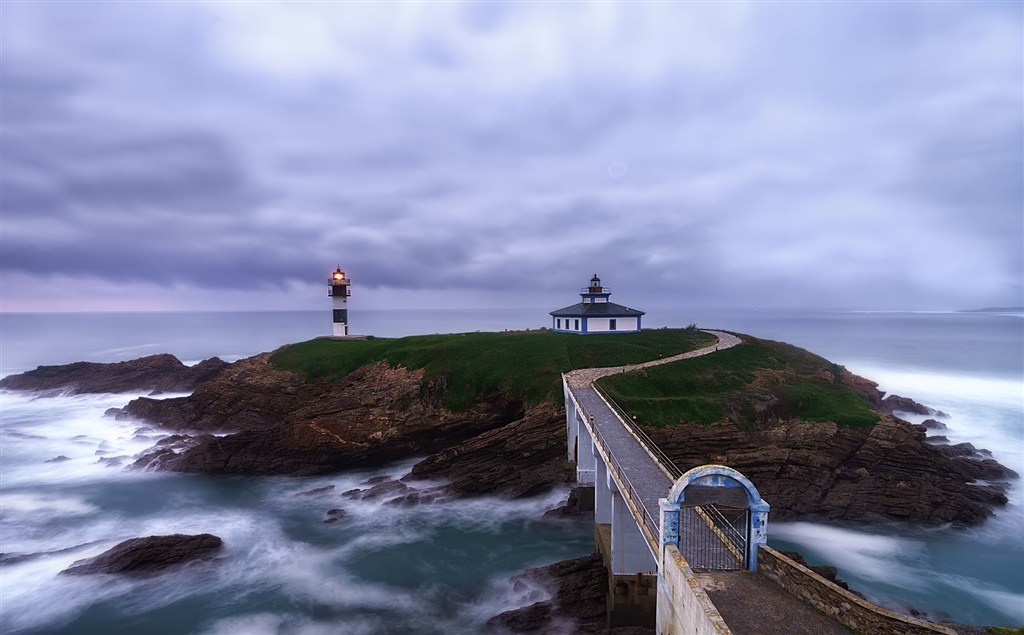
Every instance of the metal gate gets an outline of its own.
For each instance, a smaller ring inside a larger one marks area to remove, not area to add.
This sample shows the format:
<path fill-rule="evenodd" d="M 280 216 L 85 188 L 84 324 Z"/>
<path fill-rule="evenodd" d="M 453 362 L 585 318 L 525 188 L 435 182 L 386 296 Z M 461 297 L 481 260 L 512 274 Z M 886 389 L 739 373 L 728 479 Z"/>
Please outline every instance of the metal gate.
<path fill-rule="evenodd" d="M 679 540 L 680 551 L 693 571 L 711 571 L 740 570 L 746 567 L 750 517 L 749 509 L 710 504 L 685 506 L 680 509 Z"/>

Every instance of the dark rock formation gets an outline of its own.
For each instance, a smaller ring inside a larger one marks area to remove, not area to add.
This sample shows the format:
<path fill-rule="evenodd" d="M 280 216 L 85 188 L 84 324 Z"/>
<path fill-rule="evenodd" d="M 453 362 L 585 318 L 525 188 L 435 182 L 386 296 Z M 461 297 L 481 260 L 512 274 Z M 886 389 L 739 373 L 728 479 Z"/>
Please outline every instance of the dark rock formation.
<path fill-rule="evenodd" d="M 447 490 L 458 496 L 498 495 L 514 498 L 529 497 L 551 489 L 554 485 L 574 481 L 575 473 L 565 457 L 565 413 L 548 401 L 531 409 L 521 418 L 500 428 L 486 432 L 417 463 L 412 469 L 411 478 L 426 478 L 443 477 L 451 480 Z"/>
<path fill-rule="evenodd" d="M 342 493 L 342 497 L 353 500 L 365 500 L 384 499 L 386 504 L 405 506 L 438 502 L 449 499 L 447 487 L 431 487 L 420 489 L 411 486 L 387 476 L 380 476 L 369 479 L 365 484 L 372 485 L 368 488 L 355 488 Z"/>
<path fill-rule="evenodd" d="M 871 428 L 843 428 L 831 423 L 813 423 L 794 421 L 766 422 L 754 430 L 743 430 L 732 424 L 684 425 L 646 431 L 679 468 L 685 470 L 707 463 L 722 463 L 739 470 L 753 481 L 764 499 L 772 505 L 772 519 L 816 518 L 833 521 L 878 521 L 891 520 L 930 525 L 949 523 L 962 526 L 977 525 L 990 516 L 992 507 L 1006 504 L 1005 481 L 1017 475 L 991 459 L 979 460 L 956 456 L 944 448 L 925 443 L 925 434 L 906 422 L 885 414 L 880 422 Z M 975 481 L 995 482 L 986 485 Z"/>
<path fill-rule="evenodd" d="M 608 589 L 608 575 L 599 553 L 528 570 L 512 579 L 519 584 L 530 586 L 541 585 L 552 589 L 552 598 L 523 608 L 502 613 L 490 619 L 487 624 L 488 632 L 538 633 L 547 634 L 580 633 L 606 633 L 606 597 Z"/>
<path fill-rule="evenodd" d="M 209 534 L 191 535 L 175 534 L 162 536 L 152 536 L 127 540 L 94 558 L 76 563 L 60 573 L 72 575 L 80 575 L 100 573 L 150 574 L 193 561 L 210 558 L 219 551 L 223 543 L 219 537 Z"/>
<path fill-rule="evenodd" d="M 136 466 L 190 472 L 233 474 L 313 475 L 374 466 L 426 454 L 404 481 L 438 478 L 451 481 L 446 490 L 406 488 L 396 482 L 373 483 L 358 496 L 385 496 L 388 504 L 419 504 L 454 496 L 500 495 L 514 498 L 531 496 L 573 479 L 572 467 L 566 463 L 563 412 L 549 402 L 523 412 L 522 405 L 496 393 L 456 413 L 444 407 L 445 377 L 424 381 L 423 371 L 393 368 L 384 362 L 369 364 L 340 379 L 311 380 L 269 364 L 267 353 L 226 366 L 187 397 L 159 400 L 142 398 L 131 401 L 118 416 L 139 418 L 185 433 L 164 439 L 136 461 Z M 912 523 L 973 525 L 985 520 L 993 506 L 1006 504 L 1003 481 L 1015 475 L 973 447 L 927 445 L 924 431 L 888 415 L 872 428 L 840 428 L 833 424 L 793 421 L 766 407 L 750 430 L 727 424 L 704 426 L 683 425 L 649 431 L 653 439 L 683 469 L 710 462 L 724 462 L 750 476 L 773 507 L 773 519 L 815 518 L 838 521 L 898 520 Z M 899 396 L 884 396 L 875 383 L 835 366 L 840 382 L 864 393 L 877 410 L 929 410 Z M 222 437 L 210 432 L 234 432 Z"/>
<path fill-rule="evenodd" d="M 923 415 L 934 415 L 935 411 L 909 398 L 893 394 L 887 396 L 881 400 L 881 411 L 891 414 L 897 412 L 904 412 Z"/>
<path fill-rule="evenodd" d="M 323 523 L 328 524 L 332 524 L 347 517 L 349 512 L 341 508 L 332 508 L 326 512 Z"/>
<path fill-rule="evenodd" d="M 332 493 L 335 489 L 335 485 L 328 485 L 297 493 L 295 496 L 310 497 L 317 497 Z"/>
<path fill-rule="evenodd" d="M 944 423 L 940 422 L 935 419 L 930 418 L 923 421 L 921 424 L 923 427 L 929 430 L 945 430 L 949 427 Z"/>
<path fill-rule="evenodd" d="M 939 416 L 948 416 L 943 413 L 933 410 L 909 398 L 893 394 L 888 396 L 882 391 L 878 390 L 878 383 L 852 373 L 840 366 L 839 380 L 841 384 L 854 389 L 866 395 L 872 408 L 877 411 L 888 414 L 892 414 L 897 411 L 917 414 Z"/>
<path fill-rule="evenodd" d="M 322 384 L 308 384 L 297 374 L 280 370 L 268 363 L 269 353 L 233 362 L 217 376 L 197 388 L 190 396 L 167 399 L 138 398 L 126 405 L 118 416 L 141 419 L 169 429 L 184 431 L 238 431 L 271 428 L 283 423 L 290 412 L 303 401 L 327 396 Z"/>
<path fill-rule="evenodd" d="M 157 448 L 139 459 L 138 464 L 178 471 L 210 473 L 312 475 L 378 465 L 452 447 L 474 436 L 503 425 L 521 415 L 521 406 L 498 395 L 478 402 L 457 413 L 435 404 L 437 398 L 421 388 L 423 372 L 391 367 L 384 362 L 367 365 L 340 380 L 306 381 L 294 374 L 273 368 L 263 354 L 232 365 L 215 379 L 202 385 L 189 397 L 161 401 L 143 398 L 134 400 L 125 407 L 125 414 L 179 430 L 243 430 L 226 436 L 199 435 L 178 448 Z"/>
<path fill-rule="evenodd" d="M 593 488 L 587 487 L 589 491 L 587 496 L 582 497 L 582 501 L 580 495 L 581 487 L 575 487 L 571 491 L 565 504 L 554 509 L 549 510 L 544 514 L 544 518 L 570 518 L 593 517 L 594 513 Z"/>
<path fill-rule="evenodd" d="M 86 393 L 113 393 L 142 391 L 187 392 L 194 390 L 198 385 L 215 377 L 228 364 L 218 358 L 211 358 L 189 368 L 172 355 L 160 354 L 123 362 L 107 363 L 80 362 L 57 366 L 40 366 L 35 370 L 3 378 L 0 382 L 0 388 L 27 391 L 66 391 L 73 394 Z"/>

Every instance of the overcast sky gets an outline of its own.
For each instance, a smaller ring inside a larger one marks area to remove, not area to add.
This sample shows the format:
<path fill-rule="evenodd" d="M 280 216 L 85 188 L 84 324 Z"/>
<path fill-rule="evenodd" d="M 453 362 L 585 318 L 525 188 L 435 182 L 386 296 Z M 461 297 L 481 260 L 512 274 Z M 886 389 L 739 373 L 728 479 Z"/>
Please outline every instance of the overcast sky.
<path fill-rule="evenodd" d="M 864 3 L 404 3 L 4 2 L 1 6 L 0 237 L 3 310 L 281 309 L 326 307 L 326 276 L 339 262 L 355 281 L 351 308 L 500 306 L 559 307 L 577 301 L 576 292 L 595 271 L 615 290 L 611 300 L 638 307 L 824 307 L 872 309 L 937 309 L 1024 304 L 1024 4 L 971 2 Z"/>

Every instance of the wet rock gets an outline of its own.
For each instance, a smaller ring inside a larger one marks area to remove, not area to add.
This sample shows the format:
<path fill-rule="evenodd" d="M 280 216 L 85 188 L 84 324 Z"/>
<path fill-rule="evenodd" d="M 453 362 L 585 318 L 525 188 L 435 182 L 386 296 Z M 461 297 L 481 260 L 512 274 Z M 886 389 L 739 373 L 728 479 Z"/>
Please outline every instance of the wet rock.
<path fill-rule="evenodd" d="M 405 506 L 412 506 L 424 504 L 429 504 L 446 501 L 449 497 L 446 488 L 442 487 L 432 488 L 412 491 L 406 494 L 395 497 L 387 501 L 386 505 Z"/>
<path fill-rule="evenodd" d="M 122 408 L 113 407 L 105 410 L 104 413 L 104 417 L 115 417 L 122 412 Z"/>
<path fill-rule="evenodd" d="M 941 448 L 944 453 L 951 457 L 962 457 L 983 459 L 992 457 L 992 453 L 989 450 L 976 448 L 973 444 L 965 442 L 953 445 L 946 445 Z"/>
<path fill-rule="evenodd" d="M 341 508 L 335 508 L 327 511 L 323 522 L 326 524 L 332 524 L 347 517 L 349 512 Z"/>
<path fill-rule="evenodd" d="M 909 398 L 893 394 L 887 396 L 881 400 L 881 407 L 882 411 L 892 414 L 895 412 L 904 412 L 923 415 L 934 415 L 935 411 Z"/>
<path fill-rule="evenodd" d="M 554 509 L 546 511 L 543 516 L 545 518 L 570 518 L 593 517 L 594 512 L 593 497 L 594 499 L 593 488 L 589 487 L 575 487 L 571 491 L 565 504 Z M 581 497 L 581 490 L 590 490 Z"/>
<path fill-rule="evenodd" d="M 316 497 L 325 495 L 334 491 L 335 487 L 334 485 L 329 485 L 320 487 L 305 491 L 295 494 L 296 497 Z"/>
<path fill-rule="evenodd" d="M 489 431 L 417 463 L 406 480 L 443 477 L 451 480 L 447 490 L 456 496 L 500 495 L 511 498 L 529 497 L 550 490 L 554 485 L 575 481 L 575 472 L 565 459 L 565 434 L 564 413 L 549 401 L 529 410 L 523 417 L 500 428 Z"/>
<path fill-rule="evenodd" d="M 514 582 L 532 588 L 539 585 L 552 589 L 552 599 L 535 603 L 526 607 L 502 613 L 487 621 L 487 632 L 540 633 L 549 634 L 574 633 L 606 633 L 606 596 L 608 588 L 607 572 L 598 553 L 582 557 L 528 570 L 514 577 Z"/>
<path fill-rule="evenodd" d="M 174 534 L 175 535 L 152 536 L 127 540 L 94 558 L 78 562 L 60 573 L 71 575 L 82 575 L 103 573 L 152 574 L 193 561 L 209 559 L 221 549 L 223 543 L 220 538 L 211 534 L 188 535 Z"/>
<path fill-rule="evenodd" d="M 944 423 L 932 418 L 924 420 L 921 424 L 923 427 L 929 430 L 945 430 L 949 427 Z"/>
<path fill-rule="evenodd" d="M 349 499 L 355 500 L 378 499 L 406 493 L 411 489 L 405 484 L 389 477 L 386 481 L 379 481 L 373 487 L 366 489 L 357 488 L 344 492 L 342 496 Z"/>
<path fill-rule="evenodd" d="M 211 379 L 229 365 L 218 358 L 212 358 L 190 367 L 185 365 L 172 355 L 160 354 L 123 362 L 109 363 L 76 362 L 71 364 L 55 366 L 40 366 L 35 370 L 3 378 L 0 382 L 0 388 L 25 391 L 47 391 L 62 390 L 73 394 L 88 393 L 112 393 L 159 390 L 173 392 L 190 392 L 202 383 Z"/>
<path fill-rule="evenodd" d="M 46 463 L 56 463 L 63 462 L 71 460 L 70 458 L 64 455 L 57 455 L 59 456 L 43 461 Z"/>

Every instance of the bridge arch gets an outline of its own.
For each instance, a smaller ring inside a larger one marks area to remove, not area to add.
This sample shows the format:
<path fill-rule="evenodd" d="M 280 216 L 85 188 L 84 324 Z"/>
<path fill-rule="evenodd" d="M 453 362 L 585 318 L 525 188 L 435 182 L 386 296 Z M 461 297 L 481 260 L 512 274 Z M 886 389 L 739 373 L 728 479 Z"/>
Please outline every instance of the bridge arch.
<path fill-rule="evenodd" d="M 757 489 L 750 480 L 737 470 L 722 465 L 708 464 L 691 469 L 677 479 L 670 490 L 668 497 L 659 501 L 661 514 L 661 539 L 662 549 L 671 543 L 685 553 L 685 546 L 680 543 L 688 539 L 687 532 L 681 531 L 680 522 L 684 508 L 696 508 L 710 526 L 712 522 L 702 510 L 723 503 L 746 508 L 750 518 L 745 526 L 743 562 L 744 568 L 756 570 L 758 546 L 767 541 L 767 524 L 770 505 L 762 499 Z M 722 534 L 712 526 L 711 531 Z"/>

